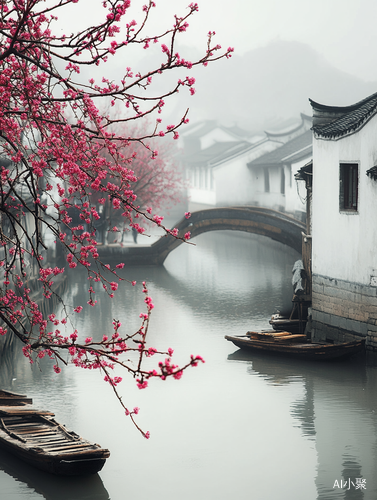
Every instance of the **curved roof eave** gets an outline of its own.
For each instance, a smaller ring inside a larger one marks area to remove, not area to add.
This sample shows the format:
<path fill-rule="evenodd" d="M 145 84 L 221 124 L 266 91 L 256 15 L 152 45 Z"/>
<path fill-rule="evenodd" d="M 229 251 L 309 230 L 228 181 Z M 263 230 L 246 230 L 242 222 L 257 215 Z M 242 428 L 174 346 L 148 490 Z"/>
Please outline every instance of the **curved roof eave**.
<path fill-rule="evenodd" d="M 349 106 L 340 107 L 323 105 L 309 99 L 314 111 L 314 123 L 312 129 L 318 138 L 325 138 L 331 140 L 335 140 L 342 137 L 353 134 L 362 128 L 377 112 L 377 92 L 359 102 Z"/>

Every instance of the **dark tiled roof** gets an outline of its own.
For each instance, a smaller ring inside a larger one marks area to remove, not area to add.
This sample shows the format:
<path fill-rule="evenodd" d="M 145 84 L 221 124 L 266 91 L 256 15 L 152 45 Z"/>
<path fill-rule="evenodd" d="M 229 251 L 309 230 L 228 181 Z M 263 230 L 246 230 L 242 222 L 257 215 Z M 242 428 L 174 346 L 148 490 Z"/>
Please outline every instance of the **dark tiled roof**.
<path fill-rule="evenodd" d="M 311 153 L 312 137 L 312 133 L 310 129 L 304 133 L 298 136 L 274 150 L 256 159 L 248 164 L 249 167 L 271 166 L 279 164 L 285 161 L 290 163 L 303 157 L 307 156 Z"/>
<path fill-rule="evenodd" d="M 188 166 L 211 166 L 217 163 L 223 162 L 230 158 L 243 153 L 254 147 L 254 145 L 246 141 L 241 141 L 237 142 L 218 142 L 207 148 L 185 158 L 184 162 Z"/>
<path fill-rule="evenodd" d="M 313 108 L 314 118 L 312 130 L 320 137 L 331 138 L 340 137 L 358 131 L 377 111 L 377 92 L 363 100 L 351 106 L 340 107 L 321 105 L 309 99 Z"/>
<path fill-rule="evenodd" d="M 280 136 L 283 137 L 289 134 L 291 134 L 301 129 L 304 125 L 305 121 L 312 122 L 312 118 L 302 113 L 300 115 L 300 121 L 292 118 L 284 122 L 279 124 L 276 129 L 265 130 L 266 135 L 273 140 L 277 140 Z"/>
<path fill-rule="evenodd" d="M 216 129 L 220 129 L 226 132 L 231 135 L 237 140 L 237 138 L 243 138 L 252 136 L 250 132 L 241 128 L 236 125 L 228 127 L 224 126 L 220 124 L 215 120 L 205 120 L 205 121 L 194 123 L 189 125 L 182 128 L 181 135 L 189 137 L 201 138 L 212 131 Z"/>
<path fill-rule="evenodd" d="M 188 125 L 186 125 L 181 131 L 181 135 L 185 135 L 199 138 L 203 136 L 207 133 L 210 132 L 217 127 L 217 123 L 216 120 L 208 120 L 197 123 L 195 123 Z"/>
<path fill-rule="evenodd" d="M 312 176 L 313 162 L 311 159 L 310 161 L 298 170 L 294 176 L 296 180 L 306 180 L 306 179 L 308 176 Z"/>

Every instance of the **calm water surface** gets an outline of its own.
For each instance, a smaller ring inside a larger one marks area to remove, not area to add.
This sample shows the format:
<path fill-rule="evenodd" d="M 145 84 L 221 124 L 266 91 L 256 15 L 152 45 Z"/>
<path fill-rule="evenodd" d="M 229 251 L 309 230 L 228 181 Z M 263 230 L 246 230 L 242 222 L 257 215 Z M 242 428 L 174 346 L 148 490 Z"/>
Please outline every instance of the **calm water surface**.
<path fill-rule="evenodd" d="M 138 391 L 132 380 L 122 382 L 120 389 L 127 406 L 140 406 L 139 424 L 151 432 L 151 440 L 144 440 L 133 427 L 99 374 L 67 367 L 57 376 L 46 362 L 32 368 L 22 356 L 12 353 L 1 361 L 0 386 L 32 396 L 36 405 L 54 411 L 58 420 L 85 437 L 110 449 L 111 455 L 100 474 L 87 478 L 58 478 L 39 472 L 4 453 L 0 453 L 0 499 L 97 500 L 153 499 L 162 500 L 168 498 L 210 500 L 333 500 L 375 500 L 377 496 L 376 390 L 377 386 L 377 369 L 360 362 L 351 361 L 333 364 L 309 363 L 241 352 L 223 338 L 227 334 L 242 334 L 253 328 L 267 328 L 270 314 L 291 304 L 291 268 L 298 256 L 295 252 L 279 244 L 252 236 L 222 232 L 203 235 L 195 239 L 196 246 L 181 246 L 169 256 L 164 267 L 126 268 L 125 275 L 130 279 L 147 280 L 155 304 L 150 331 L 150 344 L 162 349 L 174 347 L 176 360 L 182 363 L 192 354 L 201 354 L 206 360 L 205 365 L 188 370 L 181 380 L 152 381 L 148 390 Z M 138 326 L 138 314 L 144 310 L 141 288 L 125 286 L 111 302 L 99 291 L 97 295 L 98 307 L 84 310 L 78 326 L 83 335 L 98 338 L 108 332 L 113 318 L 121 320 L 124 328 L 131 332 Z M 88 284 L 83 275 L 75 273 L 71 278 L 67 299 L 75 306 L 83 303 Z M 358 478 L 365 479 L 366 490 L 357 487 Z"/>

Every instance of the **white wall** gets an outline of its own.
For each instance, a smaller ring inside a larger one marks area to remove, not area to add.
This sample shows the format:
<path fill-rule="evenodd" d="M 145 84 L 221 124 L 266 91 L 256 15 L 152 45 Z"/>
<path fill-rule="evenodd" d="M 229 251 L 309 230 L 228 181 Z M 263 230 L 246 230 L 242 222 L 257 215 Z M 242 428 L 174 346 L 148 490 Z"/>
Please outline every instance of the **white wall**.
<path fill-rule="evenodd" d="M 250 170 L 247 164 L 261 156 L 280 147 L 281 143 L 264 139 L 248 151 L 217 165 L 206 168 L 202 166 L 190 169 L 189 174 L 190 187 L 188 191 L 189 201 L 193 203 L 222 206 L 230 206 L 247 204 L 252 205 L 256 204 L 275 209 L 283 206 L 287 212 L 294 213 L 300 211 L 304 213 L 306 209 L 305 204 L 300 201 L 306 197 L 304 182 L 300 187 L 301 200 L 297 193 L 297 187 L 294 175 L 299 168 L 309 161 L 309 157 L 291 166 L 284 166 L 285 178 L 285 194 L 281 194 L 281 167 L 269 167 L 270 183 L 270 192 L 265 193 L 264 169 L 256 167 Z"/>
<path fill-rule="evenodd" d="M 374 269 L 377 269 L 377 236 L 376 225 L 377 203 L 377 182 L 366 175 L 366 171 L 377 164 L 377 118 L 375 115 L 359 132 L 335 141 L 315 139 L 313 145 L 313 244 L 312 265 L 313 273 L 368 285 Z M 339 165 L 342 161 L 359 163 L 358 209 L 356 213 L 339 211 Z"/>
<path fill-rule="evenodd" d="M 247 160 L 244 155 L 243 155 L 229 162 L 214 168 L 213 174 L 214 174 L 216 194 L 216 201 L 218 206 L 235 205 L 247 204 L 251 203 L 251 194 L 252 188 L 250 172 L 247 166 Z"/>
<path fill-rule="evenodd" d="M 216 206 L 216 195 L 215 191 L 208 190 L 196 188 L 189 188 L 188 191 L 189 204 L 192 203 L 205 204 L 203 205 Z M 190 204 L 189 206 L 190 210 L 191 210 Z"/>
<path fill-rule="evenodd" d="M 254 204 L 257 200 L 257 192 L 258 188 L 255 183 L 255 176 L 253 171 L 248 168 L 247 164 L 261 156 L 281 146 L 282 143 L 264 140 L 247 152 L 214 167 L 214 174 L 216 194 L 216 201 L 218 206 L 227 205 Z"/>

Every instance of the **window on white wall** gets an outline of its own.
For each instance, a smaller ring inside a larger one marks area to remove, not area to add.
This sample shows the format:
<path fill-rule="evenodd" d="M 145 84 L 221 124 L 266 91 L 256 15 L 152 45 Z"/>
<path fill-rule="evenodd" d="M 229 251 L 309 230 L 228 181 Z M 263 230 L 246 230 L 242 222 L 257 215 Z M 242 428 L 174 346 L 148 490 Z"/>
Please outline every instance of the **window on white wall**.
<path fill-rule="evenodd" d="M 358 211 L 358 163 L 340 163 L 340 182 L 339 203 L 340 211 Z"/>

